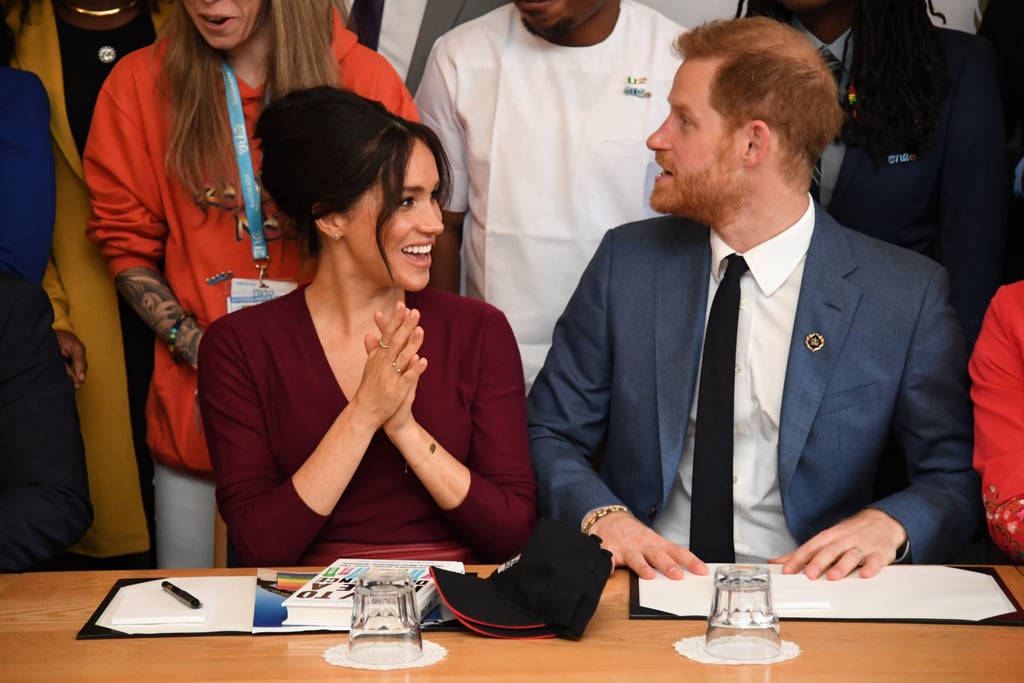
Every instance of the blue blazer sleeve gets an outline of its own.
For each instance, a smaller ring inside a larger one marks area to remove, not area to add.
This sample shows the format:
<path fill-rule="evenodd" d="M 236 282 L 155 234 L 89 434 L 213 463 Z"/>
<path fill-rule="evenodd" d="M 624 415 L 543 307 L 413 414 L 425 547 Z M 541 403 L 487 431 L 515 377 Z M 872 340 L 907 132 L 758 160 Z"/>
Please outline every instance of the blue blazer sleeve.
<path fill-rule="evenodd" d="M 578 523 L 591 509 L 623 502 L 595 472 L 595 460 L 605 438 L 611 402 L 612 354 L 608 294 L 612 253 L 612 233 L 608 233 L 602 241 L 553 332 L 553 342 L 544 365 L 529 394 L 528 411 L 531 455 L 537 480 L 539 514 Z"/>
<path fill-rule="evenodd" d="M 49 255 L 54 226 L 56 193 L 54 161 L 48 126 L 50 111 L 46 93 L 40 80 L 32 73 L 0 66 L 0 270 L 13 273 L 39 285 L 42 281 Z"/>
<path fill-rule="evenodd" d="M 891 433 L 905 455 L 910 486 L 872 504 L 900 522 L 909 534 L 913 561 L 919 563 L 940 563 L 950 561 L 966 542 L 981 531 L 983 519 L 979 477 L 972 467 L 973 422 L 964 345 L 947 302 L 949 289 L 948 278 L 943 270 L 938 269 L 927 288 L 906 354 L 905 364 L 892 414 Z"/>
<path fill-rule="evenodd" d="M 678 467 L 699 364 L 709 275 L 708 228 L 669 216 L 617 227 L 606 234 L 554 330 L 552 347 L 528 399 L 531 454 L 537 478 L 540 513 L 578 524 L 593 508 L 624 503 L 643 523 L 652 524 L 662 511 Z"/>

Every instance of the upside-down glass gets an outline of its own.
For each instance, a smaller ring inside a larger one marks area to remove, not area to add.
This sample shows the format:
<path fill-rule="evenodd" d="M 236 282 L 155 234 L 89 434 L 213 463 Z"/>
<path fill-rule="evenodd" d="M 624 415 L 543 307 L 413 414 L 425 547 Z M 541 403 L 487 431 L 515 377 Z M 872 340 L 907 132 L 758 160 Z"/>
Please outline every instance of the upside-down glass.
<path fill-rule="evenodd" d="M 422 645 L 419 616 L 415 599 L 414 582 L 408 572 L 388 569 L 374 569 L 359 577 L 354 594 L 352 618 L 349 636 L 349 657 L 353 660 L 364 664 L 381 665 L 400 665 L 414 661 L 422 655 Z"/>
<path fill-rule="evenodd" d="M 720 658 L 743 661 L 753 661 L 773 658 L 780 652 L 781 644 L 779 621 L 773 607 L 770 574 L 767 567 L 752 565 L 726 565 L 716 569 L 714 579 L 714 590 L 708 621 L 705 648 L 708 653 Z"/>

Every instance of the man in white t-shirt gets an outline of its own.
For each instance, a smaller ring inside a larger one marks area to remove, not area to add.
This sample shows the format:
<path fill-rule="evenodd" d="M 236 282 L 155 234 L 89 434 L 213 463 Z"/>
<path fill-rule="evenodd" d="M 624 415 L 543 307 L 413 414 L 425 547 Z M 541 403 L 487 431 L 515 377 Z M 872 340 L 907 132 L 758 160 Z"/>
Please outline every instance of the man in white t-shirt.
<path fill-rule="evenodd" d="M 653 10 L 632 0 L 564 0 L 555 4 L 518 0 L 442 35 L 433 48 L 416 98 L 422 120 L 438 133 L 452 161 L 454 185 L 453 199 L 445 215 L 446 230 L 435 245 L 432 286 L 459 290 L 461 268 L 465 294 L 491 302 L 504 311 L 517 335 L 528 387 L 544 361 L 555 323 L 607 227 L 652 216 L 647 200 L 658 169 L 644 140 L 668 113 L 666 99 L 679 59 L 672 54 L 672 44 L 683 28 Z"/>

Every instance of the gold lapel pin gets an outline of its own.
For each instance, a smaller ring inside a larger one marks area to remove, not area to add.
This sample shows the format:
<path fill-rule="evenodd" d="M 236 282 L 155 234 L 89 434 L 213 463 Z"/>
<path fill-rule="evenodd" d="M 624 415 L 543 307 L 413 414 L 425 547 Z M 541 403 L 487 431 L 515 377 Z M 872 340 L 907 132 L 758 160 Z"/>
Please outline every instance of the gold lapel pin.
<path fill-rule="evenodd" d="M 824 337 L 819 333 L 810 333 L 804 339 L 806 348 L 812 352 L 816 352 L 822 349 L 825 343 Z"/>

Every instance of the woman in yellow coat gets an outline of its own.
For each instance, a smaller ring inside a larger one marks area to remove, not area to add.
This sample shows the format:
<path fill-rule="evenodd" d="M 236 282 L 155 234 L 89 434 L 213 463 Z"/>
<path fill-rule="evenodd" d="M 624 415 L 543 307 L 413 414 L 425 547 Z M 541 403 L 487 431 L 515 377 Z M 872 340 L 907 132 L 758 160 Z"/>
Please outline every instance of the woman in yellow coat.
<path fill-rule="evenodd" d="M 105 260 L 85 234 L 86 222 L 90 214 L 89 195 L 83 177 L 81 155 L 93 103 L 81 90 L 83 78 L 64 70 L 62 63 L 72 64 L 77 73 L 85 69 L 107 69 L 128 51 L 118 40 L 138 40 L 140 23 L 145 36 L 147 18 L 157 30 L 169 4 L 168 0 L 24 0 L 12 2 L 8 21 L 16 36 L 15 66 L 36 73 L 45 85 L 51 104 L 50 128 L 56 164 L 57 207 L 51 256 L 43 283 L 54 309 L 56 330 L 72 376 L 77 386 L 77 403 L 86 450 L 90 495 L 95 514 L 93 525 L 70 552 L 92 558 L 106 558 L 147 552 L 150 546 L 131 425 L 118 296 Z M 141 345 L 142 359 L 152 355 L 151 342 Z M 140 453 L 148 465 L 148 452 Z"/>

